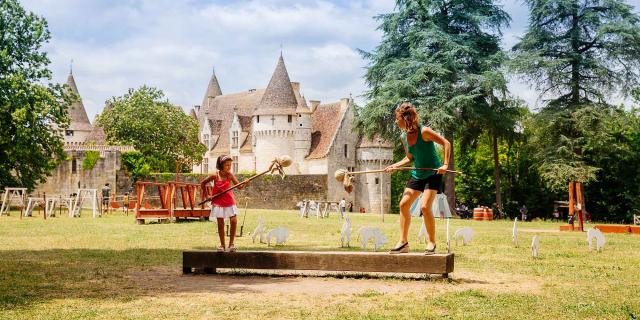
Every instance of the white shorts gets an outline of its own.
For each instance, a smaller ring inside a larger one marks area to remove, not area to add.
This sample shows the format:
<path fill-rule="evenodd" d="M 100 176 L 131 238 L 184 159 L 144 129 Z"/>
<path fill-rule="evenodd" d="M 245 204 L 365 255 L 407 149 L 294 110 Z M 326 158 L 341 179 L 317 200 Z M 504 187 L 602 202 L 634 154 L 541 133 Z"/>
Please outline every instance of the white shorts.
<path fill-rule="evenodd" d="M 212 206 L 210 217 L 210 220 L 213 221 L 217 218 L 219 218 L 228 219 L 232 217 L 237 216 L 238 212 L 237 205 L 232 205 L 234 206 L 224 207 Z"/>

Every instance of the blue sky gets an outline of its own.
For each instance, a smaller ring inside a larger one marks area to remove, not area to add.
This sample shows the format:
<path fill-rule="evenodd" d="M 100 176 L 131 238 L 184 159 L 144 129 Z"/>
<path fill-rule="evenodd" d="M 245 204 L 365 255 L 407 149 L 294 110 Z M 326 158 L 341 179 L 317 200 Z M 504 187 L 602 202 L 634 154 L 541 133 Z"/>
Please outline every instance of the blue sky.
<path fill-rule="evenodd" d="M 46 49 L 52 62 L 50 66 L 56 82 L 65 82 L 73 58 L 73 72 L 90 120 L 101 111 L 107 98 L 124 94 L 128 88 L 136 88 L 144 84 L 162 89 L 172 103 L 182 106 L 186 110 L 201 103 L 213 66 L 224 94 L 266 87 L 282 47 L 283 55 L 292 81 L 298 81 L 307 100 L 314 99 L 329 103 L 352 94 L 359 103 L 363 101 L 357 97 L 366 89 L 363 77 L 365 64 L 356 49 L 371 50 L 379 43 L 381 36 L 373 16 L 394 10 L 394 0 L 363 0 L 341 1 L 316 0 L 298 1 L 270 0 L 251 1 L 157 0 L 21 0 L 26 9 L 44 17 L 48 20 L 52 38 Z M 522 1 L 503 0 L 502 4 L 513 20 L 511 26 L 504 31 L 504 48 L 510 48 L 526 28 L 527 10 Z M 511 91 L 535 107 L 537 94 L 519 79 L 512 79 L 510 85 Z M 640 0 L 627 0 L 631 4 L 639 8 Z"/>

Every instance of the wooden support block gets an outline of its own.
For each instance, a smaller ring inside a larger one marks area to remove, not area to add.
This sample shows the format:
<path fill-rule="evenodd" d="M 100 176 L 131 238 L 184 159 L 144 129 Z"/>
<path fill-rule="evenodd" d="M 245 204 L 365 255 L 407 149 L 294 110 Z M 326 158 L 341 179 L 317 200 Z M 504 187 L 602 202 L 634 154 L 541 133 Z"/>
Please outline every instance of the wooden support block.
<path fill-rule="evenodd" d="M 446 278 L 454 269 L 454 254 L 446 254 L 425 255 L 420 253 L 398 254 L 394 255 L 386 253 L 362 252 L 315 252 L 293 251 L 253 251 L 231 252 L 203 251 L 184 251 L 183 256 L 183 273 L 190 273 L 192 269 L 205 270 L 206 273 L 215 273 L 216 268 L 265 269 L 305 270 L 338 271 L 373 272 L 406 273 L 441 274 Z"/>

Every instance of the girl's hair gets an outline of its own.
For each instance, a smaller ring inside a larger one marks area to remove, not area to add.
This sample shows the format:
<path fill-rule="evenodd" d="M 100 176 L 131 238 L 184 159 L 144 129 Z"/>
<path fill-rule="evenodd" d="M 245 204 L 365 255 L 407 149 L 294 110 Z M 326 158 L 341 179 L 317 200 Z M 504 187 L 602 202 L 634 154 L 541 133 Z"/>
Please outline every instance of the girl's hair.
<path fill-rule="evenodd" d="M 404 121 L 405 127 L 408 132 L 411 132 L 416 129 L 420 127 L 419 120 L 417 112 L 416 107 L 409 102 L 404 102 L 397 107 L 395 111 L 396 115 L 400 117 Z"/>
<path fill-rule="evenodd" d="M 221 170 L 223 169 L 223 166 L 226 161 L 233 161 L 233 160 L 230 156 L 226 155 L 222 155 L 218 157 L 216 163 L 216 169 Z"/>

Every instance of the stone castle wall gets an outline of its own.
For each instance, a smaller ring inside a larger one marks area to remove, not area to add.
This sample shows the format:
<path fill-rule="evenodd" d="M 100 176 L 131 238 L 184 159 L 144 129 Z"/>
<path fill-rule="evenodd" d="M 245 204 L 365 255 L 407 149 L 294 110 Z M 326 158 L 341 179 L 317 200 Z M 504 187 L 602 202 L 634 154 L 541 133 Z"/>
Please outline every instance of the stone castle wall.
<path fill-rule="evenodd" d="M 327 200 L 327 175 L 294 175 L 288 176 L 283 180 L 279 177 L 266 175 L 252 181 L 245 189 L 239 190 L 237 189 L 233 190 L 236 201 L 239 208 L 244 207 L 246 196 L 249 208 L 272 209 L 282 209 L 286 210 L 295 209 L 296 203 L 305 199 L 316 200 Z M 159 174 L 150 177 L 144 181 L 154 181 L 158 182 L 169 181 L 173 181 L 176 177 L 171 174 Z M 202 175 L 182 175 L 178 178 L 181 182 L 198 183 L 206 176 Z M 149 190 L 151 198 L 157 196 L 157 188 L 151 187 Z M 237 179 L 241 182 L 250 176 L 236 175 Z"/>

